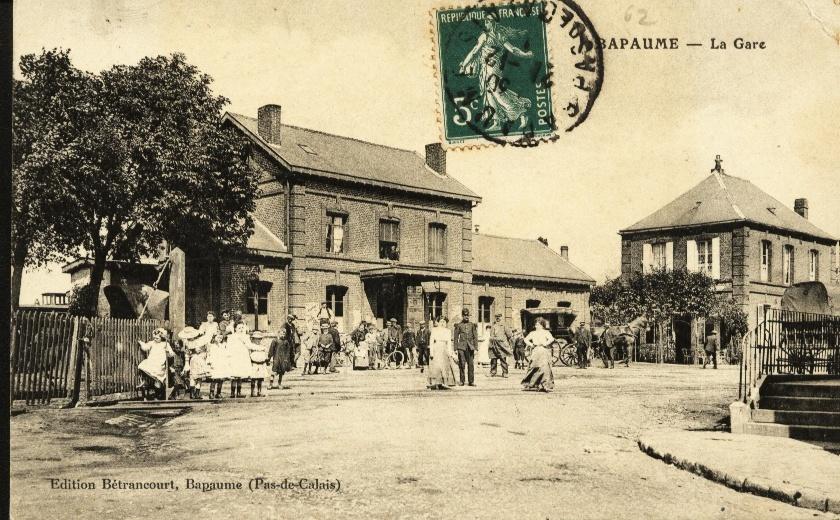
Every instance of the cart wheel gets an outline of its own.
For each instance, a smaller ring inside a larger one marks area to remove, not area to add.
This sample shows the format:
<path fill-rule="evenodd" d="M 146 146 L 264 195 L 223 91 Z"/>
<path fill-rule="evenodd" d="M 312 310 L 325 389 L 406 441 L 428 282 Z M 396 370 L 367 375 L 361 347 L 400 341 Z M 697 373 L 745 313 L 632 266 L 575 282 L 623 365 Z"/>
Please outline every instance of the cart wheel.
<path fill-rule="evenodd" d="M 386 366 L 390 366 L 392 362 L 397 367 L 403 364 L 404 358 L 403 353 L 398 350 L 393 351 L 388 357 L 386 362 Z"/>
<path fill-rule="evenodd" d="M 559 352 L 559 361 L 562 366 L 574 366 L 577 361 L 577 355 L 575 345 L 568 343 L 560 347 Z"/>

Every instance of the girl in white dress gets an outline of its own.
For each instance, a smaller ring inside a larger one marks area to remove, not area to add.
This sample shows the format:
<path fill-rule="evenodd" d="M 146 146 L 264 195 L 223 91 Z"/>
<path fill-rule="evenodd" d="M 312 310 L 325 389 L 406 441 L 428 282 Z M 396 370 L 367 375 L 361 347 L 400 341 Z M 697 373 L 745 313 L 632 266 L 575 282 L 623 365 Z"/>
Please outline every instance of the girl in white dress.
<path fill-rule="evenodd" d="M 250 384 L 251 382 L 251 397 L 262 397 L 262 386 L 264 379 L 271 377 L 271 371 L 269 366 L 268 349 L 268 344 L 263 343 L 263 336 L 259 331 L 255 331 L 250 338 L 251 342 L 249 348 L 251 367 Z"/>
<path fill-rule="evenodd" d="M 229 375 L 231 379 L 231 398 L 243 398 L 241 390 L 242 380 L 250 378 L 252 372 L 250 354 L 250 348 L 251 340 L 246 331 L 248 327 L 241 322 L 236 325 L 234 333 L 228 336 L 227 341 L 228 362 Z"/>
<path fill-rule="evenodd" d="M 228 370 L 228 358 L 224 332 L 220 332 L 215 335 L 213 340 L 207 347 L 207 362 L 209 373 L 210 387 L 209 391 L 211 399 L 221 399 L 221 394 L 223 381 L 229 377 Z"/>
<path fill-rule="evenodd" d="M 147 354 L 147 358 L 139 363 L 138 368 L 151 381 L 139 386 L 144 390 L 154 388 L 159 395 L 163 388 L 167 377 L 166 363 L 167 357 L 174 358 L 174 352 L 169 344 L 167 340 L 168 335 L 165 329 L 161 328 L 157 328 L 152 333 L 152 339 L 147 342 L 138 341 L 141 350 Z"/>

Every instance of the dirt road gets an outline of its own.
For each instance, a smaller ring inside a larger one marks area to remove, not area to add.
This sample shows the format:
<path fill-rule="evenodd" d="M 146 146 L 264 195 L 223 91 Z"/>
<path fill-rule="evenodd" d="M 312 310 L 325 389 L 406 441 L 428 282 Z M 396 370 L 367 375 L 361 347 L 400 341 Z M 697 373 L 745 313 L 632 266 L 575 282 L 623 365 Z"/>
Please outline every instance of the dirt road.
<path fill-rule="evenodd" d="M 635 445 L 638 433 L 654 429 L 726 429 L 727 406 L 736 397 L 737 369 L 701 370 L 695 367 L 636 365 L 628 369 L 557 369 L 557 391 L 547 395 L 519 391 L 517 371 L 509 379 L 487 378 L 480 369 L 476 388 L 463 387 L 444 392 L 425 391 L 423 376 L 416 370 L 361 372 L 287 378 L 288 389 L 272 391 L 270 397 L 200 405 L 187 410 L 126 411 L 84 409 L 25 413 L 12 419 L 12 507 L 15 518 L 229 518 L 593 518 L 810 518 L 825 516 L 767 499 L 741 494 L 645 456 Z M 113 489 L 137 482 L 159 487 L 169 483 L 178 489 Z M 92 483 L 97 489 L 59 489 L 73 487 Z M 242 489 L 202 490 L 239 485 Z M 110 479 L 111 489 L 102 489 L 103 479 Z"/>

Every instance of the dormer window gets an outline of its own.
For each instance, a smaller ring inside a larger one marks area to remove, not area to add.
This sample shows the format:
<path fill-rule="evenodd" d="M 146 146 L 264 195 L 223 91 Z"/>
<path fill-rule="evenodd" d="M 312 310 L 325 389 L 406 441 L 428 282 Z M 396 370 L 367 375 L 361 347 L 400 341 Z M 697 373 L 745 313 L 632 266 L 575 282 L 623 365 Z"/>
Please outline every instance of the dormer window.
<path fill-rule="evenodd" d="M 317 155 L 317 153 L 307 145 L 305 144 L 299 144 L 298 146 L 305 152 L 308 154 L 313 155 Z"/>

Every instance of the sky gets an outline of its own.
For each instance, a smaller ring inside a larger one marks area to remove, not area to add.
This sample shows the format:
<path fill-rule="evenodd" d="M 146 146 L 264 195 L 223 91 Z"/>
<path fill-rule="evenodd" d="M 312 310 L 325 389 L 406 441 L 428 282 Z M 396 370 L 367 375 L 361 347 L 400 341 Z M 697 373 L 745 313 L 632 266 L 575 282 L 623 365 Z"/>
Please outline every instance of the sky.
<path fill-rule="evenodd" d="M 557 141 L 529 149 L 493 148 L 448 151 L 447 171 L 484 198 L 472 215 L 483 233 L 530 238 L 545 236 L 552 248 L 569 245 L 571 261 L 599 281 L 620 273 L 620 229 L 630 226 L 704 179 L 720 154 L 726 173 L 747 179 L 792 208 L 794 198 L 809 198 L 811 222 L 840 238 L 840 6 L 829 0 L 750 1 L 708 0 L 702 2 L 578 0 L 602 38 L 678 37 L 682 46 L 675 50 L 605 50 L 604 86 L 586 122 Z M 259 106 L 269 103 L 281 104 L 283 122 L 424 153 L 424 145 L 440 140 L 430 9 L 437 6 L 468 5 L 458 1 L 323 1 L 29 0 L 14 4 L 14 44 L 16 57 L 45 48 L 69 48 L 75 66 L 95 73 L 117 64 L 134 64 L 142 57 L 180 52 L 214 80 L 214 91 L 230 99 L 229 111 L 255 116 Z M 43 291 L 69 289 L 69 277 L 54 268 L 25 274 L 21 302 L 31 302 Z M 732 40 L 764 41 L 766 49 L 733 49 Z M 711 50 L 710 38 L 727 42 L 727 50 Z M 703 47 L 685 47 L 684 42 L 702 42 Z"/>

